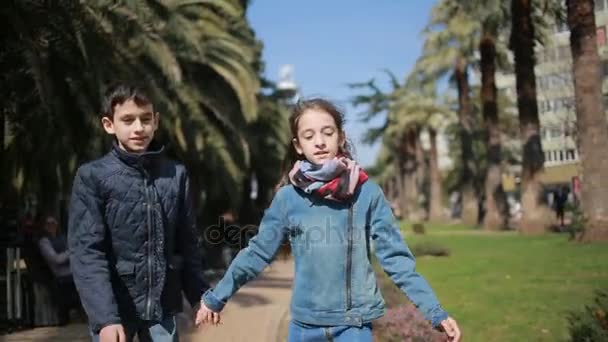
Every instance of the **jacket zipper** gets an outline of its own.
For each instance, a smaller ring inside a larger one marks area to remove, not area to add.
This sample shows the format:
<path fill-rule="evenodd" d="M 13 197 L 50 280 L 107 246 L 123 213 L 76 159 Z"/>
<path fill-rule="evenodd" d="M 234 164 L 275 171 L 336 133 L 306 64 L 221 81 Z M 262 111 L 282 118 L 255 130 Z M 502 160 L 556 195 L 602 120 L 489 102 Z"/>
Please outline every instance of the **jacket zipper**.
<path fill-rule="evenodd" d="M 352 264 L 353 242 L 353 203 L 351 202 L 349 206 L 348 217 L 348 225 L 347 230 L 348 237 L 347 244 L 347 262 L 346 285 L 346 291 L 347 303 L 346 308 L 348 312 L 351 309 L 352 305 L 351 282 L 352 284 Z"/>
<path fill-rule="evenodd" d="M 145 186 L 146 207 L 147 213 L 147 221 L 148 243 L 148 254 L 147 258 L 148 274 L 148 284 L 146 306 L 146 318 L 149 319 L 151 318 L 151 302 L 152 280 L 152 221 L 151 208 L 152 202 L 148 185 L 148 179 L 146 179 Z"/>

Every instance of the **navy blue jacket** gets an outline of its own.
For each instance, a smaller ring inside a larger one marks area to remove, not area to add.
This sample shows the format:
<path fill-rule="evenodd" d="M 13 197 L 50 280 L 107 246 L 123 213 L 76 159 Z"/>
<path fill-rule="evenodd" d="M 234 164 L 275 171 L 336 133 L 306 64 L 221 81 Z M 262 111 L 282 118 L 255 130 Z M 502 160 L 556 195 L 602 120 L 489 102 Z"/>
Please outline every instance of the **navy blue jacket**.
<path fill-rule="evenodd" d="M 70 261 L 75 283 L 87 314 L 92 331 L 97 332 L 105 326 L 135 319 L 158 320 L 182 310 L 182 289 L 191 304 L 195 306 L 208 286 L 202 278 L 201 259 L 187 173 L 184 166 L 163 157 L 162 148 L 142 154 L 131 154 L 115 146 L 104 157 L 83 165 L 78 170 L 74 180 L 69 212 L 69 242 Z"/>

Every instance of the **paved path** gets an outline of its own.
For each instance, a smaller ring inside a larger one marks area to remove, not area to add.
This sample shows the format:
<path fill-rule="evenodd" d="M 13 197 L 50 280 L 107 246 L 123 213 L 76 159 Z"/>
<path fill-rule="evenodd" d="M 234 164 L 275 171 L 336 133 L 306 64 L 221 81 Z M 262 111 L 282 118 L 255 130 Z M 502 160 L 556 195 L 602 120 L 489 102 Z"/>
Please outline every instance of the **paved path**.
<path fill-rule="evenodd" d="M 243 287 L 229 302 L 222 313 L 223 324 L 219 326 L 204 326 L 199 330 L 195 330 L 190 319 L 190 313 L 180 314 L 179 319 L 179 330 L 182 341 L 211 341 L 228 342 L 232 341 L 265 342 L 277 342 L 285 339 L 286 328 L 293 276 L 293 260 L 277 260 L 255 280 Z M 53 327 L 32 329 L 11 334 L 0 336 L 0 342 L 15 342 L 82 342 L 89 341 L 86 324 L 81 322 L 62 327 Z"/>
<path fill-rule="evenodd" d="M 193 342 L 206 341 L 228 341 L 274 342 L 284 340 L 284 328 L 288 315 L 293 275 L 293 260 L 276 261 L 258 278 L 239 290 L 235 296 L 229 301 L 222 313 L 222 324 L 218 326 L 204 326 L 194 334 L 188 336 L 188 340 Z"/>

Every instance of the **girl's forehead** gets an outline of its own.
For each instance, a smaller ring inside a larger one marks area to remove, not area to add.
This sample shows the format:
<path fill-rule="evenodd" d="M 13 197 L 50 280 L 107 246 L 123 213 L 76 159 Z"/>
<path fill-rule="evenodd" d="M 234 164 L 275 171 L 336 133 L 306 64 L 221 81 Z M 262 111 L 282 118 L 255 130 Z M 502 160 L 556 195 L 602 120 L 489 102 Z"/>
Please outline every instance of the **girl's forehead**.
<path fill-rule="evenodd" d="M 332 115 L 323 110 L 309 109 L 303 113 L 300 117 L 298 121 L 298 131 L 309 129 L 325 127 L 330 126 L 336 127 L 336 123 Z"/>

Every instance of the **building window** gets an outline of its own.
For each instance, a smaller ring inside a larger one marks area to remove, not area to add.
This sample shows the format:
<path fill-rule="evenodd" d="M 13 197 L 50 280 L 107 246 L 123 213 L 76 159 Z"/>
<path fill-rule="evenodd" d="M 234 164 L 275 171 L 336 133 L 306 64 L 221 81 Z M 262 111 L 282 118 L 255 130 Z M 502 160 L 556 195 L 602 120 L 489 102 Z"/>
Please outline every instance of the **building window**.
<path fill-rule="evenodd" d="M 538 105 L 539 105 L 539 111 L 541 114 L 546 112 L 546 108 L 545 101 L 540 101 Z M 545 134 L 543 133 L 540 134 L 543 136 L 545 136 Z"/>
<path fill-rule="evenodd" d="M 549 88 L 556 87 L 560 86 L 559 85 L 559 77 L 556 76 L 558 75 L 553 74 L 549 76 Z"/>
<path fill-rule="evenodd" d="M 602 60 L 602 68 L 603 76 L 608 76 L 608 61 L 604 60 L 603 62 Z"/>
<path fill-rule="evenodd" d="M 565 151 L 561 150 L 559 152 L 559 161 L 564 161 L 564 154 L 563 152 Z"/>
<path fill-rule="evenodd" d="M 575 150 L 571 149 L 567 150 L 567 159 L 572 161 L 576 160 L 575 154 Z"/>
<path fill-rule="evenodd" d="M 555 100 L 555 111 L 558 111 L 562 109 L 563 107 L 563 103 L 561 98 L 559 98 Z"/>
<path fill-rule="evenodd" d="M 569 98 L 564 98 L 564 105 L 566 110 L 570 111 L 574 110 L 575 106 L 575 101 L 573 97 L 567 97 Z"/>
<path fill-rule="evenodd" d="M 596 0 L 595 3 L 595 9 L 596 11 L 600 11 L 604 10 L 605 6 L 605 0 Z"/>
<path fill-rule="evenodd" d="M 544 76 L 539 78 L 539 85 L 541 89 L 546 89 L 547 87 L 546 77 Z"/>
<path fill-rule="evenodd" d="M 569 50 L 569 46 L 561 46 L 556 49 L 556 56 L 557 60 L 568 60 L 570 57 L 571 52 Z"/>
<path fill-rule="evenodd" d="M 562 58 L 561 52 L 562 52 L 560 47 L 556 47 L 555 50 L 555 59 L 556 61 L 560 61 Z"/>
<path fill-rule="evenodd" d="M 554 61 L 555 57 L 555 49 L 551 48 L 546 48 L 544 51 L 543 58 L 543 62 L 548 63 Z"/>
<path fill-rule="evenodd" d="M 596 27 L 596 35 L 598 47 L 601 47 L 605 45 L 606 43 L 606 26 Z"/>

